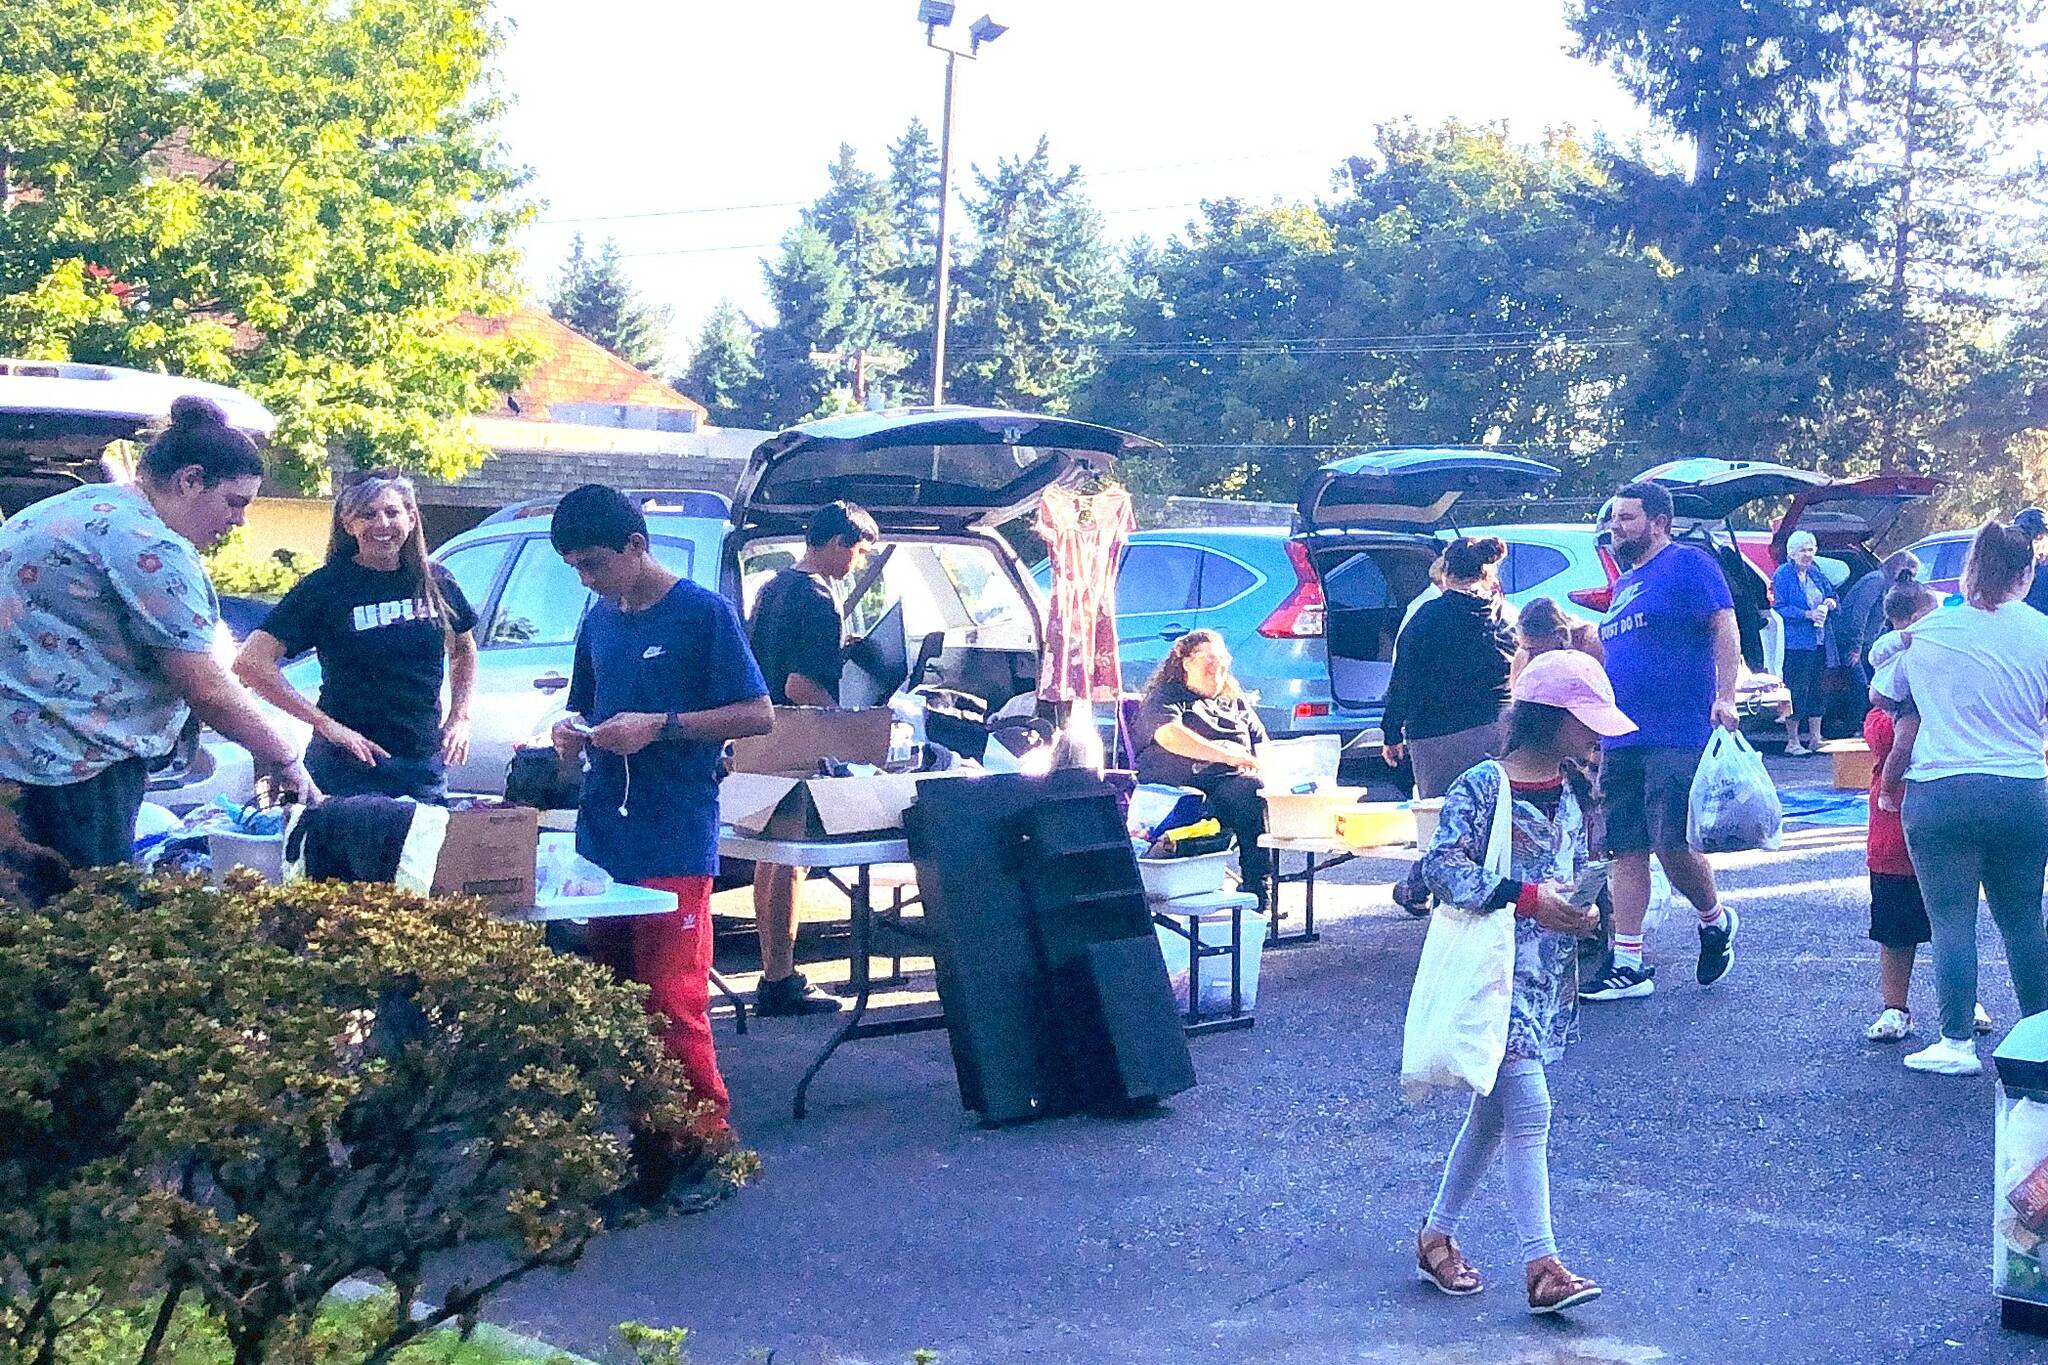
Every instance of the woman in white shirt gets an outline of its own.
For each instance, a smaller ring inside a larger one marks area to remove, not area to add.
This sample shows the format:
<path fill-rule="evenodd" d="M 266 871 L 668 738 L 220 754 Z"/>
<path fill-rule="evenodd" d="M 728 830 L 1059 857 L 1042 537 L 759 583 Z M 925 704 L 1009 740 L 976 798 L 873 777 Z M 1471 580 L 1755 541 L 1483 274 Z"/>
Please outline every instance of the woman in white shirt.
<path fill-rule="evenodd" d="M 1977 532 L 1963 574 L 1964 604 L 1926 617 L 1906 632 L 1907 644 L 1880 668 L 1874 689 L 1917 712 L 1902 811 L 1908 847 L 1930 917 L 1941 1015 L 1941 1036 L 1933 1045 L 1904 1059 L 1909 1069 L 1966 1076 L 1982 1070 L 1972 1035 L 1977 992 L 1976 913 L 1980 887 L 2002 936 L 2022 1014 L 2048 1010 L 2048 937 L 2042 915 L 2043 868 L 2048 868 L 2048 766 L 2042 757 L 2048 738 L 2048 618 L 2024 605 L 2035 572 L 2032 539 L 2022 531 L 1992 521 Z"/>

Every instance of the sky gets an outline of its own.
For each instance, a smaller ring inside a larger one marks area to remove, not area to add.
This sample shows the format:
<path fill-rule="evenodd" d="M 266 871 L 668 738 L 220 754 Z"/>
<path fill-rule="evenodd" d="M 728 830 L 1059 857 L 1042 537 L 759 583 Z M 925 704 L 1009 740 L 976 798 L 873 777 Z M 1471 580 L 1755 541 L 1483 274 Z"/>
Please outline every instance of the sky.
<path fill-rule="evenodd" d="M 972 186 L 970 166 L 1028 152 L 1043 132 L 1058 163 L 1077 162 L 1113 239 L 1179 232 L 1202 198 L 1305 199 L 1327 191 L 1330 172 L 1345 156 L 1370 149 L 1374 125 L 1391 120 L 1501 122 L 1527 142 L 1558 126 L 1626 141 L 1657 136 L 1642 112 L 1605 70 L 1570 56 L 1562 0 L 1277 0 L 1251 5 L 1208 0 L 960 0 L 954 33 L 986 10 L 1010 30 L 958 71 L 953 185 Z M 501 0 L 509 31 L 500 62 L 504 92 L 514 101 L 503 127 L 511 158 L 529 169 L 540 218 L 521 239 L 537 295 L 566 255 L 571 234 L 617 239 L 642 293 L 673 311 L 673 358 L 680 363 L 704 316 L 724 297 L 767 322 L 759 262 L 825 183 L 825 168 L 846 141 L 879 173 L 887 146 L 915 116 L 937 132 L 945 58 L 927 49 L 916 0 L 680 0 Z"/>

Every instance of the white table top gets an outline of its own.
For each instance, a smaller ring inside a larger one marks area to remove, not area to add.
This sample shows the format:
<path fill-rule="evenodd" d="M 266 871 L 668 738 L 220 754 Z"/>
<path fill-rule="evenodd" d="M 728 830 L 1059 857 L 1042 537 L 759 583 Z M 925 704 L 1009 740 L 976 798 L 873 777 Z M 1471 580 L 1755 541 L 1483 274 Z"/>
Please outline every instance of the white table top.
<path fill-rule="evenodd" d="M 1260 847 L 1279 851 L 1323 854 L 1328 853 L 1347 853 L 1376 856 L 1392 853 L 1417 851 L 1414 842 L 1380 845 L 1356 846 L 1334 837 L 1304 837 L 1276 836 L 1268 834 L 1259 836 L 1258 843 Z"/>
<path fill-rule="evenodd" d="M 596 896 L 556 897 L 544 899 L 522 911 L 506 912 L 505 918 L 525 922 L 538 923 L 554 921 L 604 919 L 674 912 L 679 900 L 674 892 L 625 884 L 614 884 L 605 894 Z"/>
<path fill-rule="evenodd" d="M 911 861 L 906 838 L 902 836 L 840 840 L 795 840 L 771 839 L 742 835 L 729 828 L 721 828 L 718 849 L 722 855 L 781 866 L 809 868 L 840 868 Z"/>

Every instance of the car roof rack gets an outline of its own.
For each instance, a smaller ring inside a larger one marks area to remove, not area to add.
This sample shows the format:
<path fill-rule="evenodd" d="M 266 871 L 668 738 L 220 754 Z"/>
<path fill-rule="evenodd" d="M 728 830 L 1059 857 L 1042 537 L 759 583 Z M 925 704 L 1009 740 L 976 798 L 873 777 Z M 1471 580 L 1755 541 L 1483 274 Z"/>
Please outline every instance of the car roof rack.
<path fill-rule="evenodd" d="M 637 504 L 644 514 L 663 514 L 720 519 L 729 517 L 731 506 L 730 497 L 714 491 L 701 489 L 627 489 L 622 491 L 625 497 Z M 508 504 L 487 516 L 478 526 L 497 525 L 550 512 L 560 501 L 559 495 Z"/>

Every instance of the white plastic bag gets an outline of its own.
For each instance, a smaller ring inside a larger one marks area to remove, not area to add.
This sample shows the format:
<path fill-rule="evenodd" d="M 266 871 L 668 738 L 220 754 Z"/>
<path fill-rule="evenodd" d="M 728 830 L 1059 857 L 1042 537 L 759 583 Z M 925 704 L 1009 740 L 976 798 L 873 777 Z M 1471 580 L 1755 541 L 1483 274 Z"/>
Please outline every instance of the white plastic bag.
<path fill-rule="evenodd" d="M 1700 853 L 1776 850 L 1780 845 L 1783 815 L 1779 796 L 1760 755 L 1739 733 L 1717 727 L 1705 750 L 1691 788 L 1688 809 L 1688 842 L 1693 851 Z"/>
<path fill-rule="evenodd" d="M 1505 1054 L 1514 973 L 1515 921 L 1510 909 L 1476 914 L 1441 904 L 1432 912 L 1405 1019 L 1400 1083 L 1405 1098 L 1416 1103 L 1436 1089 L 1463 1089 L 1489 1095 Z M 1507 774 L 1496 765 L 1500 786 L 1483 867 L 1497 879 L 1511 876 L 1512 800 Z"/>

